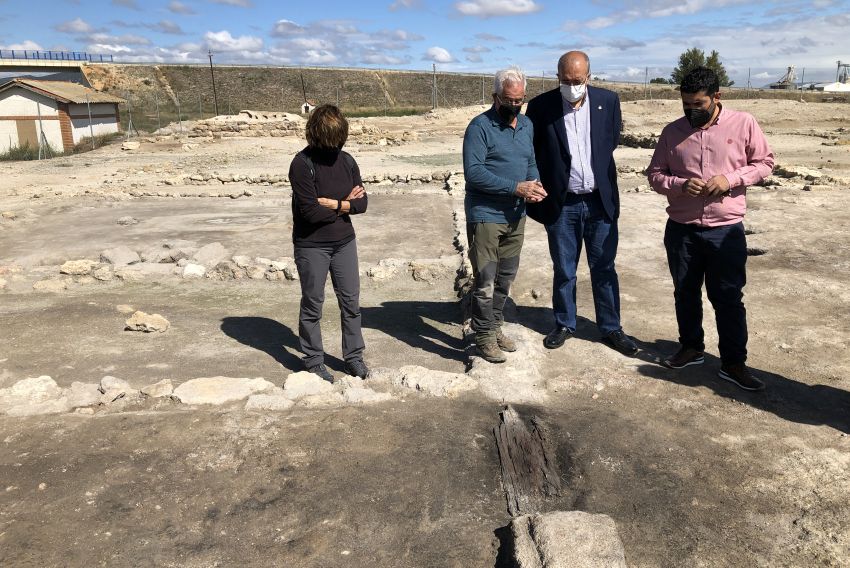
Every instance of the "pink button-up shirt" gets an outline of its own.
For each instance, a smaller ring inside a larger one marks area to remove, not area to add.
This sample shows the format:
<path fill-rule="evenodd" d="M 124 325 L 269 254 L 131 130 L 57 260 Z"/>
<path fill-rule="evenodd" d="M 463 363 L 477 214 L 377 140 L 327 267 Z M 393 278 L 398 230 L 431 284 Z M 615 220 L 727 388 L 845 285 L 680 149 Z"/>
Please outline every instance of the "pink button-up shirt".
<path fill-rule="evenodd" d="M 748 113 L 722 108 L 714 124 L 705 129 L 691 127 L 684 116 L 666 126 L 661 134 L 648 170 L 648 178 L 653 190 L 668 197 L 667 215 L 675 222 L 711 227 L 733 224 L 742 220 L 746 211 L 746 187 L 759 182 L 771 173 L 774 165 L 774 156 L 761 129 L 753 116 Z M 722 175 L 729 181 L 729 193 L 715 197 L 690 197 L 682 188 L 688 179 L 697 178 L 706 181 L 717 175 Z"/>

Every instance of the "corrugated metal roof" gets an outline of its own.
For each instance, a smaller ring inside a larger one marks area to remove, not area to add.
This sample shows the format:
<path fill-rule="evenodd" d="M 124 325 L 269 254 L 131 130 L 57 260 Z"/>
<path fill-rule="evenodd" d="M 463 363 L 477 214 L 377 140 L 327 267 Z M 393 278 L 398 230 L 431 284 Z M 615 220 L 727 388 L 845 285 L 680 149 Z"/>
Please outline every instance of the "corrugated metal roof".
<path fill-rule="evenodd" d="M 0 87 L 0 92 L 17 86 L 49 97 L 64 103 L 72 103 L 83 104 L 87 102 L 94 103 L 124 103 L 124 99 L 107 93 L 103 93 L 76 83 L 61 81 L 44 81 L 16 78 Z"/>

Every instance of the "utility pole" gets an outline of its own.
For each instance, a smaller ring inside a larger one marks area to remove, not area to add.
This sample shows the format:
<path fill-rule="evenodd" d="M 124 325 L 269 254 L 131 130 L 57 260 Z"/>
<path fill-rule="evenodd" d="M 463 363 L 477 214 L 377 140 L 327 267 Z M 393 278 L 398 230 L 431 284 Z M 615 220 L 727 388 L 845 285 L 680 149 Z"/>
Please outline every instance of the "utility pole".
<path fill-rule="evenodd" d="M 432 91 L 432 110 L 437 108 L 437 85 L 436 68 L 436 64 L 432 63 L 433 82 Z"/>
<path fill-rule="evenodd" d="M 208 53 L 210 64 L 211 78 L 214 97 L 214 104 L 215 114 L 217 117 L 219 113 L 218 109 L 216 87 L 215 83 L 214 70 L 212 61 L 213 55 L 210 49 Z"/>

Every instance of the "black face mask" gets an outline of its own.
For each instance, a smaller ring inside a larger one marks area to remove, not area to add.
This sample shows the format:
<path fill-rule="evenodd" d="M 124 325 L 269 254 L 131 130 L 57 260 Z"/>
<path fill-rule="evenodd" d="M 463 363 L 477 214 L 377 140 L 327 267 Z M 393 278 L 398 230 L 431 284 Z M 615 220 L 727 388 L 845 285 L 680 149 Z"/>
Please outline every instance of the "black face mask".
<path fill-rule="evenodd" d="M 684 114 L 692 128 L 700 128 L 710 121 L 716 107 L 716 105 L 713 101 L 709 109 L 685 109 Z"/>
<path fill-rule="evenodd" d="M 521 110 L 521 105 L 516 105 L 501 104 L 497 111 L 499 115 L 505 122 L 510 123 L 517 117 Z"/>

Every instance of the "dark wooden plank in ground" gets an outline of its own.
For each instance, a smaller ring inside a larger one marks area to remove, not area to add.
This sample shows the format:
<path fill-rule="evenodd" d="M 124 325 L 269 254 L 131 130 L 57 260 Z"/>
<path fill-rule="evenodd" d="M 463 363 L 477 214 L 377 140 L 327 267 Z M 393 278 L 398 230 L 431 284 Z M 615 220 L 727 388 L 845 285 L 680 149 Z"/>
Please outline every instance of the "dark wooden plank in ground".
<path fill-rule="evenodd" d="M 561 480 L 556 461 L 548 448 L 545 432 L 536 418 L 530 419 L 530 428 L 512 407 L 508 406 L 500 414 L 501 421 L 494 429 L 500 460 L 503 484 L 506 494 L 508 512 L 513 516 L 538 513 L 543 510 L 546 499 L 560 495 L 561 489 Z"/>

